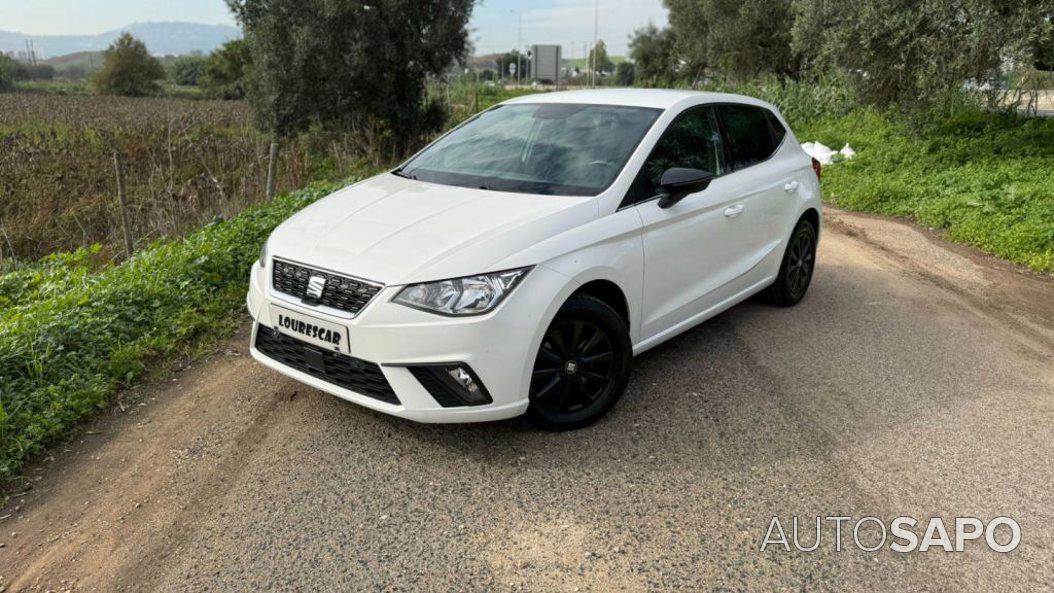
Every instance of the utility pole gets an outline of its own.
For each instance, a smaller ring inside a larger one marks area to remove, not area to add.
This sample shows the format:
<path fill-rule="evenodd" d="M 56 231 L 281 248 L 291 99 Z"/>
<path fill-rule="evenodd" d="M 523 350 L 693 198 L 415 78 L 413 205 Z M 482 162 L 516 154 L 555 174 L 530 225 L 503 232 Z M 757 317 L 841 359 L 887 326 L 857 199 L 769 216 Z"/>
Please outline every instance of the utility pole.
<path fill-rule="evenodd" d="M 594 5 L 594 29 L 593 44 L 591 64 L 591 87 L 595 87 L 597 53 L 598 33 L 599 0 L 595 0 Z"/>

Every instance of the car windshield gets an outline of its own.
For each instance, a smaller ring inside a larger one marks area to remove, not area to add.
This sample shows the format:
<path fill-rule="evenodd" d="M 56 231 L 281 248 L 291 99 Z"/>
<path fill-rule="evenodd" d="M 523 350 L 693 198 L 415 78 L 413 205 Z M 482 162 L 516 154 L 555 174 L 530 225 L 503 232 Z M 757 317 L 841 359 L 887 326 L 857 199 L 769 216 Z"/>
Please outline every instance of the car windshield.
<path fill-rule="evenodd" d="M 602 105 L 568 104 L 510 104 L 496 107 L 482 113 L 437 141 L 409 161 L 394 173 L 410 178 L 443 184 L 513 192 L 575 196 L 591 196 L 600 193 L 612 183 L 661 110 L 648 108 Z"/>

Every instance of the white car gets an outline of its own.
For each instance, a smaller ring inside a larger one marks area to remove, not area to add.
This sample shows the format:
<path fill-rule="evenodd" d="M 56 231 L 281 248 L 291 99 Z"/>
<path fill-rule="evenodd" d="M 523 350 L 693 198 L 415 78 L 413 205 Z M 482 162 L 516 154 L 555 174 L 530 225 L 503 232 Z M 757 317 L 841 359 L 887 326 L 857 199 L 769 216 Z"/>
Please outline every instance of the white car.
<path fill-rule="evenodd" d="M 311 386 L 377 411 L 423 422 L 476 422 L 523 415 L 548 430 L 586 426 L 611 410 L 627 386 L 632 358 L 761 291 L 778 305 L 796 305 L 809 288 L 821 224 L 820 171 L 773 106 L 746 96 L 682 91 L 629 89 L 559 92 L 519 97 L 484 111 L 432 143 L 395 170 L 346 187 L 297 213 L 274 230 L 252 270 L 247 302 L 254 323 L 250 353 L 259 362 Z"/>

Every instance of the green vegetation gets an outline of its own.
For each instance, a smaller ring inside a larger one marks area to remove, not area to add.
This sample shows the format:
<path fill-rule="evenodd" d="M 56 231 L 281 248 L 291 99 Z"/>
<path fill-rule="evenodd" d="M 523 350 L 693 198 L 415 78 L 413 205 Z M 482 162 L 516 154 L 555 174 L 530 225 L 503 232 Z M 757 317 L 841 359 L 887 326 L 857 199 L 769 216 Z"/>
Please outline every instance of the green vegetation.
<path fill-rule="evenodd" d="M 240 39 L 227 42 L 221 47 L 211 53 L 207 58 L 198 81 L 205 95 L 211 98 L 231 100 L 244 98 L 246 94 L 248 72 L 251 65 L 251 52 L 247 41 Z"/>
<path fill-rule="evenodd" d="M 158 94 L 161 89 L 159 82 L 165 77 L 165 71 L 159 60 L 150 55 L 145 45 L 128 33 L 124 33 L 107 49 L 103 56 L 103 66 L 94 76 L 94 85 L 99 94 L 138 97 Z"/>
<path fill-rule="evenodd" d="M 193 54 L 180 56 L 174 59 L 168 68 L 170 77 L 174 84 L 180 86 L 197 86 L 204 69 L 207 58 L 199 54 Z"/>
<path fill-rule="evenodd" d="M 651 26 L 637 31 L 630 44 L 650 67 L 660 65 L 659 72 L 641 77 L 662 82 L 696 84 L 715 79 L 746 82 L 756 76 L 773 75 L 796 81 L 811 80 L 834 70 L 846 77 L 857 99 L 863 104 L 894 107 L 903 112 L 952 111 L 963 87 L 967 86 L 990 107 L 1005 105 L 1005 69 L 1046 66 L 1054 33 L 1054 6 L 1049 2 L 1003 2 L 995 0 L 924 1 L 876 0 L 865 2 L 833 2 L 824 0 L 664 0 L 669 12 L 669 26 L 662 33 Z"/>
<path fill-rule="evenodd" d="M 824 197 L 841 207 L 896 216 L 910 216 L 925 225 L 948 230 L 948 237 L 1029 267 L 1038 272 L 1054 272 L 1054 118 L 1024 118 L 1009 114 L 1000 115 L 965 109 L 917 131 L 895 116 L 863 109 L 844 116 L 820 119 L 800 125 L 797 130 L 800 141 L 817 140 L 836 149 L 848 142 L 858 153 L 855 158 L 825 168 L 823 180 Z"/>
<path fill-rule="evenodd" d="M 244 301 L 248 271 L 258 256 L 260 245 L 274 226 L 296 211 L 337 188 L 341 184 L 315 185 L 250 209 L 232 219 L 215 222 L 181 240 L 157 243 L 126 262 L 90 273 L 93 249 L 52 258 L 0 278 L 0 298 L 13 305 L 0 306 L 0 478 L 14 474 L 22 462 L 78 422 L 105 406 L 115 391 L 147 372 L 166 354 L 176 353 L 195 341 L 229 332 Z"/>
<path fill-rule="evenodd" d="M 14 73 L 16 66 L 16 62 L 4 54 L 0 54 L 0 92 L 4 92 L 9 90 L 13 87 L 14 81 Z"/>

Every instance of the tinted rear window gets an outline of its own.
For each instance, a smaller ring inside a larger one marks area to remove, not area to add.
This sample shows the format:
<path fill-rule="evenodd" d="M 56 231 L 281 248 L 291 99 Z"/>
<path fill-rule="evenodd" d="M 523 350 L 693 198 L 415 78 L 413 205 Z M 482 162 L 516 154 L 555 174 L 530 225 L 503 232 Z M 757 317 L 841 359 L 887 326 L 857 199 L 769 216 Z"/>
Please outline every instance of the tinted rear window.
<path fill-rule="evenodd" d="M 745 105 L 721 105 L 717 107 L 717 114 L 723 123 L 732 154 L 732 170 L 738 169 L 752 165 L 765 160 L 772 155 L 779 143 L 773 136 L 768 117 L 771 115 L 767 110 L 757 107 Z"/>

